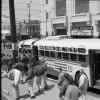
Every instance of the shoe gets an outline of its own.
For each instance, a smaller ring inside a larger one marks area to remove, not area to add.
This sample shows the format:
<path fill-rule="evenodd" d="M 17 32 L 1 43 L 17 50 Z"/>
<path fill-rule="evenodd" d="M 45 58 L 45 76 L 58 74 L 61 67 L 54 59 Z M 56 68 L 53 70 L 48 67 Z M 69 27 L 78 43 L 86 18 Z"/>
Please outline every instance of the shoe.
<path fill-rule="evenodd" d="M 44 90 L 47 90 L 49 86 L 47 84 L 44 88 Z"/>
<path fill-rule="evenodd" d="M 19 95 L 15 100 L 19 100 L 20 99 Z"/>
<path fill-rule="evenodd" d="M 32 95 L 31 97 L 30 95 L 30 98 L 34 98 L 35 96 L 36 95 Z"/>
<path fill-rule="evenodd" d="M 40 89 L 36 92 L 42 92 L 42 89 Z"/>

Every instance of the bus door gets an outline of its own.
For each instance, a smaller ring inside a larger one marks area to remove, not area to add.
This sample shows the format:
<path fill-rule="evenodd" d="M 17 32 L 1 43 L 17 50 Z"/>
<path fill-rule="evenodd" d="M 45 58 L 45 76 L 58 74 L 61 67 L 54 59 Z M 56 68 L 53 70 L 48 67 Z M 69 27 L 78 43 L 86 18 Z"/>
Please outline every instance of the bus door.
<path fill-rule="evenodd" d="M 96 59 L 95 58 L 96 62 L 95 60 L 96 64 L 96 78 L 97 80 L 100 79 L 100 49 L 99 51 L 95 51 Z"/>
<path fill-rule="evenodd" d="M 91 84 L 92 85 L 94 85 L 96 82 L 96 80 L 100 79 L 100 49 L 99 51 L 95 50 L 90 50 L 89 53 L 89 60 L 90 70 Z"/>
<path fill-rule="evenodd" d="M 95 57 L 96 57 L 95 52 L 95 50 L 89 50 L 89 61 L 90 73 L 91 85 L 93 86 L 95 84 L 96 80 L 96 68 L 95 70 L 96 66 Z"/>

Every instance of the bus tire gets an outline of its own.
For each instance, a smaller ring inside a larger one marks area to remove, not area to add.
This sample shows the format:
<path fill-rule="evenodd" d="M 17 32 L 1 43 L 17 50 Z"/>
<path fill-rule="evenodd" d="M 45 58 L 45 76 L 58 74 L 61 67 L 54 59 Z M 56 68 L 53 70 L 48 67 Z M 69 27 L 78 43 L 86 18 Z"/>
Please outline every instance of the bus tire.
<path fill-rule="evenodd" d="M 79 82 L 80 74 L 78 70 L 75 75 L 75 82 L 76 86 L 79 86 Z"/>

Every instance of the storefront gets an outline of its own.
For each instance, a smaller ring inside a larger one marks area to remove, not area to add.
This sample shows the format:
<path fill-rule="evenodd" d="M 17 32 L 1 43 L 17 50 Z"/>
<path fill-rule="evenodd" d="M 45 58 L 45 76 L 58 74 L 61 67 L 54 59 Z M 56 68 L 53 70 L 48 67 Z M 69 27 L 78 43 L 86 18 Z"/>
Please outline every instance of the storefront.
<path fill-rule="evenodd" d="M 54 35 L 67 35 L 66 26 L 65 28 L 64 23 L 59 23 L 61 24 L 53 24 L 54 29 L 56 34 Z"/>
<path fill-rule="evenodd" d="M 71 37 L 84 37 L 82 38 L 89 37 L 93 37 L 93 33 L 92 30 L 93 32 L 93 27 L 89 25 L 88 26 L 88 22 L 79 22 L 75 23 L 72 23 L 71 30 L 71 35 L 70 33 Z"/>

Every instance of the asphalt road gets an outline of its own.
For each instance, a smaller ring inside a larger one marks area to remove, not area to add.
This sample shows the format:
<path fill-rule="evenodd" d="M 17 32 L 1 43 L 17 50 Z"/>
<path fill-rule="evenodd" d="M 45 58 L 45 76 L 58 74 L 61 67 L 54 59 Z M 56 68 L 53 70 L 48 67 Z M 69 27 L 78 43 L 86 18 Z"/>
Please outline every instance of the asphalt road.
<path fill-rule="evenodd" d="M 29 95 L 27 90 L 28 88 L 28 84 L 26 83 L 20 85 L 20 99 L 18 100 L 59 100 L 58 93 L 59 95 L 59 90 L 56 84 L 56 81 L 52 80 L 53 79 L 48 79 L 47 81 L 49 86 L 48 90 L 40 93 L 37 93 L 38 89 L 36 83 L 36 81 L 34 81 L 33 86 L 34 84 L 33 90 L 34 88 L 34 92 L 36 96 L 36 97 L 31 99 Z M 2 95 L 8 97 L 9 99 L 10 100 L 11 100 L 12 97 L 13 99 L 13 93 L 11 89 L 11 87 L 10 82 L 12 81 L 7 78 L 3 78 L 2 76 L 1 81 L 2 89 L 4 92 L 2 92 Z M 88 91 L 87 94 L 87 100 L 100 100 L 100 94 L 96 94 L 92 92 L 94 91 Z M 83 99 L 81 96 L 79 100 L 83 100 Z M 42 85 L 43 87 L 43 82 Z M 6 92 L 8 91 L 9 93 Z M 5 91 L 6 93 L 4 93 Z"/>

